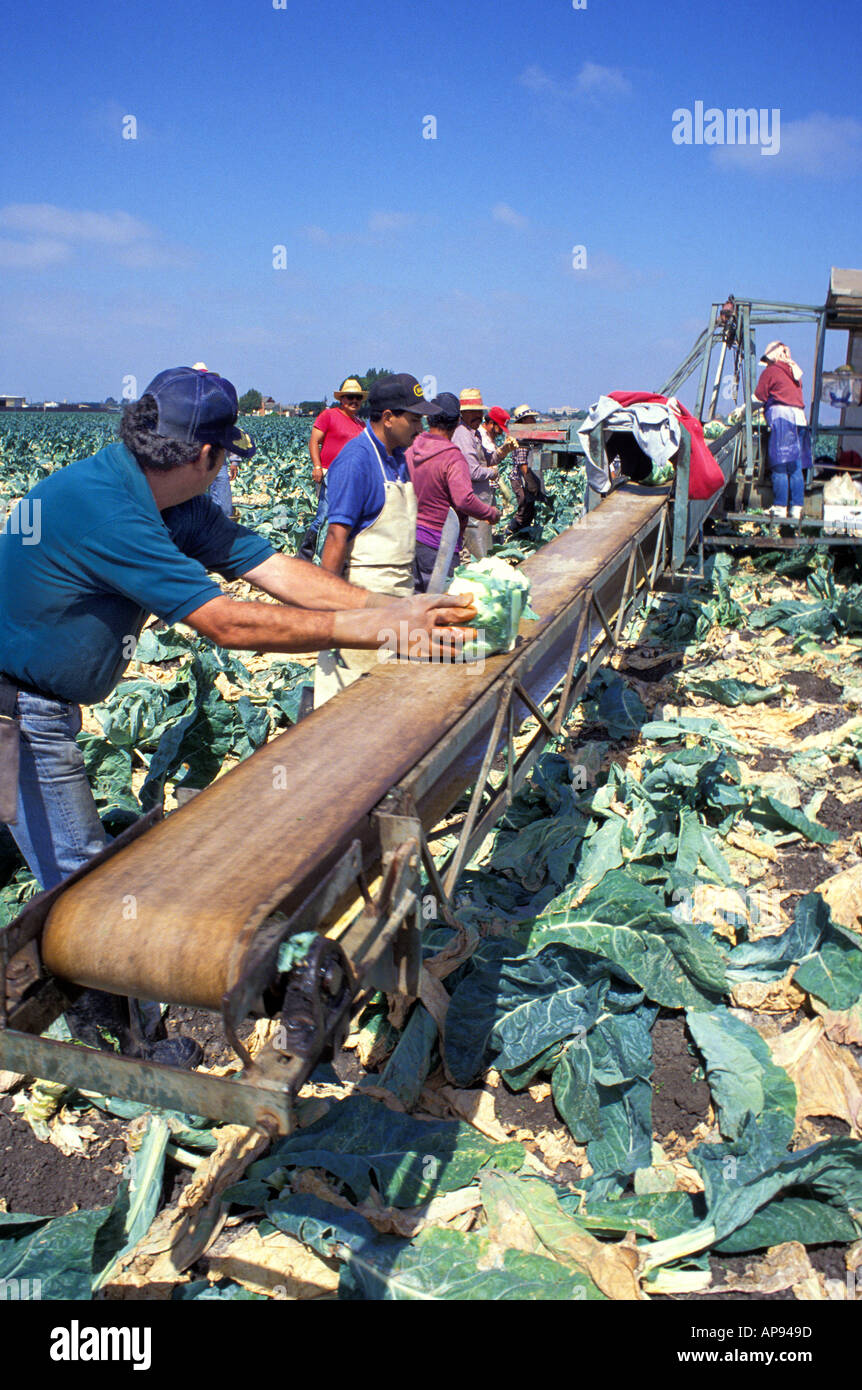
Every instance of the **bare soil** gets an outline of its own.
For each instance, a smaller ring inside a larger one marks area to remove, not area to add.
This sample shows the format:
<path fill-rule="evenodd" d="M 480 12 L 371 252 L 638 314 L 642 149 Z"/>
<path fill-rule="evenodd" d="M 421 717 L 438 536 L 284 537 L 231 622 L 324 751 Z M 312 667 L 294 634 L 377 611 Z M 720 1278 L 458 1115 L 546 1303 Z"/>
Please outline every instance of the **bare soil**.
<path fill-rule="evenodd" d="M 166 1030 L 169 1037 L 179 1034 L 192 1037 L 203 1049 L 203 1065 L 208 1067 L 225 1066 L 237 1061 L 236 1055 L 225 1039 L 223 1023 L 220 1015 L 211 1011 L 170 1004 L 164 1019 Z M 250 1026 L 239 1030 L 241 1041 L 253 1030 Z"/>
<path fill-rule="evenodd" d="M 840 701 L 841 689 L 826 677 L 819 677 L 808 671 L 798 671 L 786 675 L 782 678 L 796 689 L 797 696 L 801 701 L 828 704 Z"/>
<path fill-rule="evenodd" d="M 86 1115 L 86 1124 L 96 1131 L 97 1139 L 90 1141 L 87 1154 L 64 1155 L 53 1143 L 38 1140 L 26 1120 L 13 1110 L 12 1095 L 0 1098 L 0 1198 L 4 1199 L 10 1212 L 57 1216 L 79 1209 L 89 1210 L 109 1206 L 115 1198 L 128 1155 L 124 1139 L 127 1123 L 92 1111 Z"/>
<path fill-rule="evenodd" d="M 842 837 L 846 837 L 862 829 L 862 798 L 847 802 L 842 801 L 831 792 L 826 796 L 817 813 L 817 820 L 827 828 L 837 831 Z"/>
<path fill-rule="evenodd" d="M 818 847 L 812 846 L 799 847 L 793 846 L 780 853 L 780 859 L 776 869 L 780 889 L 783 893 L 796 894 L 801 896 L 813 891 L 836 872 L 836 867 Z"/>
<path fill-rule="evenodd" d="M 693 1138 L 696 1126 L 706 1120 L 711 1094 L 705 1080 L 693 1080 L 693 1073 L 701 1064 L 691 1045 L 683 1018 L 677 1014 L 661 1014 L 655 1022 L 652 1033 L 653 1041 L 652 1110 L 654 1136 L 660 1144 L 670 1133 L 686 1139 Z"/>
<path fill-rule="evenodd" d="M 839 705 L 831 708 L 824 707 L 818 710 L 806 721 L 794 729 L 794 735 L 801 739 L 809 736 L 831 731 L 847 721 L 847 711 L 845 707 Z"/>

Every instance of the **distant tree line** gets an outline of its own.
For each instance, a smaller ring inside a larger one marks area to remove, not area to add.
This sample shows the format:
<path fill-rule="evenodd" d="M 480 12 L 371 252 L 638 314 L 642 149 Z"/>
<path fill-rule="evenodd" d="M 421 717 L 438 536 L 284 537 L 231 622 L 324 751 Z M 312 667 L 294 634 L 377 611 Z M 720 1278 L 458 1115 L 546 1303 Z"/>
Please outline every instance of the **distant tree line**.
<path fill-rule="evenodd" d="M 263 395 L 261 391 L 253 388 L 246 391 L 239 399 L 238 405 L 240 414 L 249 414 L 259 409 L 263 401 Z M 383 376 L 394 374 L 393 369 L 387 369 L 369 368 L 363 374 L 347 372 L 346 376 L 353 376 L 360 381 L 363 390 L 367 391 L 374 380 Z M 306 400 L 298 403 L 300 411 L 307 415 L 316 415 L 327 406 L 327 400 Z"/>

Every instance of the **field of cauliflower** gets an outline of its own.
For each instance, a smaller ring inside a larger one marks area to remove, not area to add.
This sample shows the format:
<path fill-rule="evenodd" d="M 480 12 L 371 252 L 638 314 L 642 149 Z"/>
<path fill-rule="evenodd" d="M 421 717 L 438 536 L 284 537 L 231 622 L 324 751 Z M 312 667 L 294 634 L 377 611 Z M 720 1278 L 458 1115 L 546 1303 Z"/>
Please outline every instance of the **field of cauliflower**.
<path fill-rule="evenodd" d="M 710 560 L 705 579 L 648 602 L 506 815 L 462 874 L 456 906 L 471 952 L 450 974 L 443 964 L 452 929 L 433 919 L 426 924 L 426 964 L 448 996 L 443 1037 L 424 1005 L 375 996 L 357 1017 L 342 1058 L 319 1068 L 300 1102 L 296 1132 L 270 1145 L 250 1132 L 0 1073 L 0 1278 L 39 1280 L 42 1298 L 615 1300 L 743 1298 L 847 1301 L 862 1295 L 862 594 L 848 554 L 833 561 L 812 551 Z M 184 629 L 146 628 L 126 678 L 106 703 L 87 711 L 81 743 L 104 821 L 115 831 L 166 794 L 169 808 L 294 722 L 309 662 L 220 651 Z M 305 445 L 309 421 L 249 420 L 259 450 L 233 486 L 240 520 L 293 551 L 315 506 Z M 0 417 L 0 511 L 46 474 L 114 438 L 117 417 Z M 579 516 L 583 480 L 559 473 L 550 477 L 553 506 L 526 542 L 501 548 L 514 563 Z M 0 929 L 34 887 L 7 835 L 2 841 Z M 205 1065 L 223 1072 L 234 1064 L 207 1017 L 171 1009 L 169 1019 L 206 1042 Z M 266 1037 L 265 1021 L 250 1036 L 253 1049 Z M 164 737 L 182 719 L 182 740 Z"/>

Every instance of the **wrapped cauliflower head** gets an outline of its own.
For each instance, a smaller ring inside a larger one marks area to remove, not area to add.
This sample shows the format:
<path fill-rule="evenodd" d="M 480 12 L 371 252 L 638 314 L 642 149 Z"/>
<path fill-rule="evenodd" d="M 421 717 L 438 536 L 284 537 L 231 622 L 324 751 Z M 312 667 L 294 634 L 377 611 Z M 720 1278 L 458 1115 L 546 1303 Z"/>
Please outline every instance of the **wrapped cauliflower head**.
<path fill-rule="evenodd" d="M 514 647 L 522 617 L 536 619 L 536 615 L 529 606 L 530 580 L 505 561 L 495 557 L 488 557 L 479 561 L 457 567 L 447 592 L 470 595 L 477 610 L 476 615 L 469 620 L 469 626 L 476 628 L 479 634 L 476 640 L 465 644 L 463 651 L 463 660 L 477 660 L 496 653 L 511 651 Z"/>

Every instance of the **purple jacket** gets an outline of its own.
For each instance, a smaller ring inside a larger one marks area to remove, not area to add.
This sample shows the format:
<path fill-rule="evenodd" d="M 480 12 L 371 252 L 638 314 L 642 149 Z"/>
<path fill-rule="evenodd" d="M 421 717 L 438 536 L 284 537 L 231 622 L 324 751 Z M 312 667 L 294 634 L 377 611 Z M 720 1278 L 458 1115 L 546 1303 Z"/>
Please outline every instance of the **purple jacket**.
<path fill-rule="evenodd" d="M 406 453 L 408 469 L 418 501 L 417 539 L 428 545 L 438 545 L 448 509 L 452 506 L 458 515 L 462 535 L 468 516 L 493 523 L 499 516 L 497 509 L 477 496 L 473 489 L 466 459 L 453 440 L 426 432 L 417 437 Z"/>

